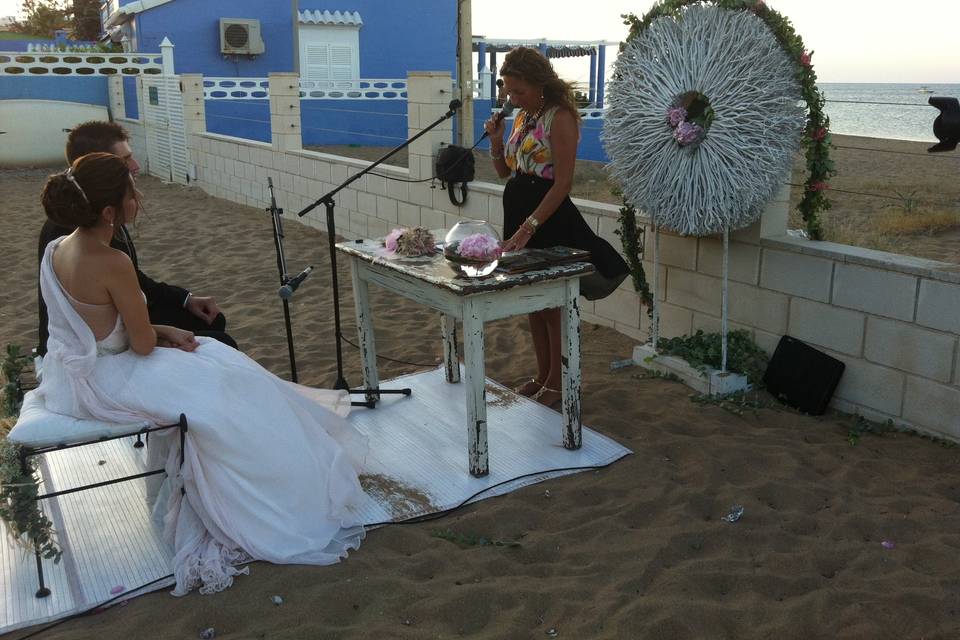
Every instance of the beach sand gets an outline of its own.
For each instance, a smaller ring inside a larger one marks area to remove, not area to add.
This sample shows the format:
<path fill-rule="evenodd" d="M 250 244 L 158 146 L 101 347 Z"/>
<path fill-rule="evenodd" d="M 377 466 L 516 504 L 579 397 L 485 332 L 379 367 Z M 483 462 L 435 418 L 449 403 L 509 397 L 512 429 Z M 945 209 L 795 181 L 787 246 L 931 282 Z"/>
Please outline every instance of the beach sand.
<path fill-rule="evenodd" d="M 584 421 L 636 452 L 606 469 L 553 480 L 475 504 L 432 523 L 376 529 L 349 559 L 332 567 L 273 566 L 259 562 L 226 593 L 175 598 L 162 591 L 60 626 L 40 636 L 47 639 L 191 639 L 212 626 L 218 639 L 371 638 L 613 638 L 942 639 L 960 637 L 960 463 L 957 448 L 907 434 L 863 435 L 854 446 L 847 441 L 852 422 L 841 416 L 813 418 L 772 407 L 737 414 L 691 401 L 689 390 L 680 384 L 644 376 L 636 369 L 609 370 L 609 362 L 630 356 L 634 342 L 607 328 L 584 326 Z M 289 375 L 269 215 L 188 189 L 141 178 L 148 210 L 136 229 L 141 266 L 150 275 L 217 298 L 242 349 L 280 376 Z M 45 171 L 0 172 L 0 256 L 0 346 L 14 342 L 29 350 L 36 340 L 36 238 L 43 219 L 38 201 Z M 318 269 L 296 295 L 293 316 L 301 381 L 313 385 L 331 385 L 335 369 L 329 267 L 324 234 L 287 220 L 286 250 L 291 272 L 311 263 Z M 381 292 L 374 303 L 378 349 L 383 355 L 432 368 L 440 356 L 439 323 L 426 309 Z M 510 386 L 535 373 L 523 319 L 496 322 L 487 333 L 487 375 Z M 349 275 L 344 262 L 341 276 L 346 337 L 355 336 Z M 457 544 L 434 534 L 448 530 L 459 535 L 515 543 L 502 546 Z M 347 379 L 360 381 L 358 353 L 346 345 Z M 381 361 L 381 379 L 422 368 Z M 745 506 L 744 518 L 733 524 L 720 520 L 734 502 Z M 281 607 L 271 604 L 273 594 L 284 598 Z"/>

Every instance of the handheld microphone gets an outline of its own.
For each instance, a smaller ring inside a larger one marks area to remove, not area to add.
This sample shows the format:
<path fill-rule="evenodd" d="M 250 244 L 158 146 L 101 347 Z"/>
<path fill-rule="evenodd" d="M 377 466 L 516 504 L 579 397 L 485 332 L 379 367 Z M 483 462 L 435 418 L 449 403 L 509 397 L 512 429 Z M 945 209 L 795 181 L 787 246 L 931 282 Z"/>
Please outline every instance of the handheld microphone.
<path fill-rule="evenodd" d="M 284 285 L 279 288 L 278 294 L 281 299 L 288 300 L 292 297 L 294 293 L 303 281 L 307 278 L 314 268 L 313 266 L 309 266 L 296 276 L 292 278 Z"/>
<path fill-rule="evenodd" d="M 495 126 L 499 124 L 503 119 L 511 115 L 515 107 L 509 99 L 507 99 L 498 113 L 494 114 L 492 118 Z M 484 131 L 480 138 L 481 141 L 488 136 L 488 132 Z"/>

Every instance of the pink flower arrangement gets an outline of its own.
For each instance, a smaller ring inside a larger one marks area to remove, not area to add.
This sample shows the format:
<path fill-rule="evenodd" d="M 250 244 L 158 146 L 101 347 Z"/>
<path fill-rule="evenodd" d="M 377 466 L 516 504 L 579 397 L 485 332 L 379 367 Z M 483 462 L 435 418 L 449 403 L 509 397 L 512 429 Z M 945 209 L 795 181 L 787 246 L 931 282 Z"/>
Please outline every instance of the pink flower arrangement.
<path fill-rule="evenodd" d="M 499 242 L 494 238 L 488 235 L 480 233 L 476 233 L 468 236 L 461 240 L 457 249 L 457 252 L 461 257 L 478 260 L 486 260 L 491 261 L 499 258 L 502 252 Z"/>
<path fill-rule="evenodd" d="M 807 67 L 811 66 L 811 62 L 812 54 L 811 52 L 804 51 L 800 57 L 800 61 L 802 65 Z"/>
<path fill-rule="evenodd" d="M 388 252 L 408 257 L 416 257 L 435 254 L 436 250 L 436 241 L 432 234 L 426 229 L 422 227 L 412 228 L 394 228 L 384 239 L 384 246 Z"/>

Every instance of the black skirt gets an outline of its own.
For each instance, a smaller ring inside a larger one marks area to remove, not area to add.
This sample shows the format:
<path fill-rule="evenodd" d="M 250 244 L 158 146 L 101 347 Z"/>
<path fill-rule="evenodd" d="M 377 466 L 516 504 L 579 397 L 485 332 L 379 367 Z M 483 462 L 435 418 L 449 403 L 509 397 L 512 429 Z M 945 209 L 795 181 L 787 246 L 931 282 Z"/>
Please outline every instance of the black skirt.
<path fill-rule="evenodd" d="M 609 296 L 629 274 L 629 267 L 619 253 L 605 240 L 597 235 L 587 224 L 582 215 L 570 198 L 566 197 L 555 212 L 540 226 L 527 245 L 532 248 L 544 248 L 556 246 L 564 246 L 589 251 L 597 273 L 581 278 L 581 294 L 589 300 L 597 300 Z M 536 176 L 521 174 L 510 179 L 505 187 L 503 198 L 504 218 L 504 239 L 510 238 L 519 228 L 526 218 L 534 212 L 555 182 Z"/>

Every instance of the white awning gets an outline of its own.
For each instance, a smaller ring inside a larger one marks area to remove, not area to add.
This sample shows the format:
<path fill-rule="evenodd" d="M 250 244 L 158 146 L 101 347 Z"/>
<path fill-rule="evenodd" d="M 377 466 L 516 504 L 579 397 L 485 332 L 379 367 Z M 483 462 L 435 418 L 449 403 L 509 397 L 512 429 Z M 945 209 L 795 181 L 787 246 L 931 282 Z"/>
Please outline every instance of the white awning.
<path fill-rule="evenodd" d="M 137 14 L 172 1 L 173 0 L 135 0 L 117 8 L 119 9 L 111 14 L 104 24 L 104 29 L 121 24 L 127 21 Z"/>
<path fill-rule="evenodd" d="M 299 20 L 300 24 L 309 24 L 341 26 L 362 26 L 363 22 L 359 12 L 342 11 L 316 10 L 306 10 L 304 11 L 299 11 Z"/>

